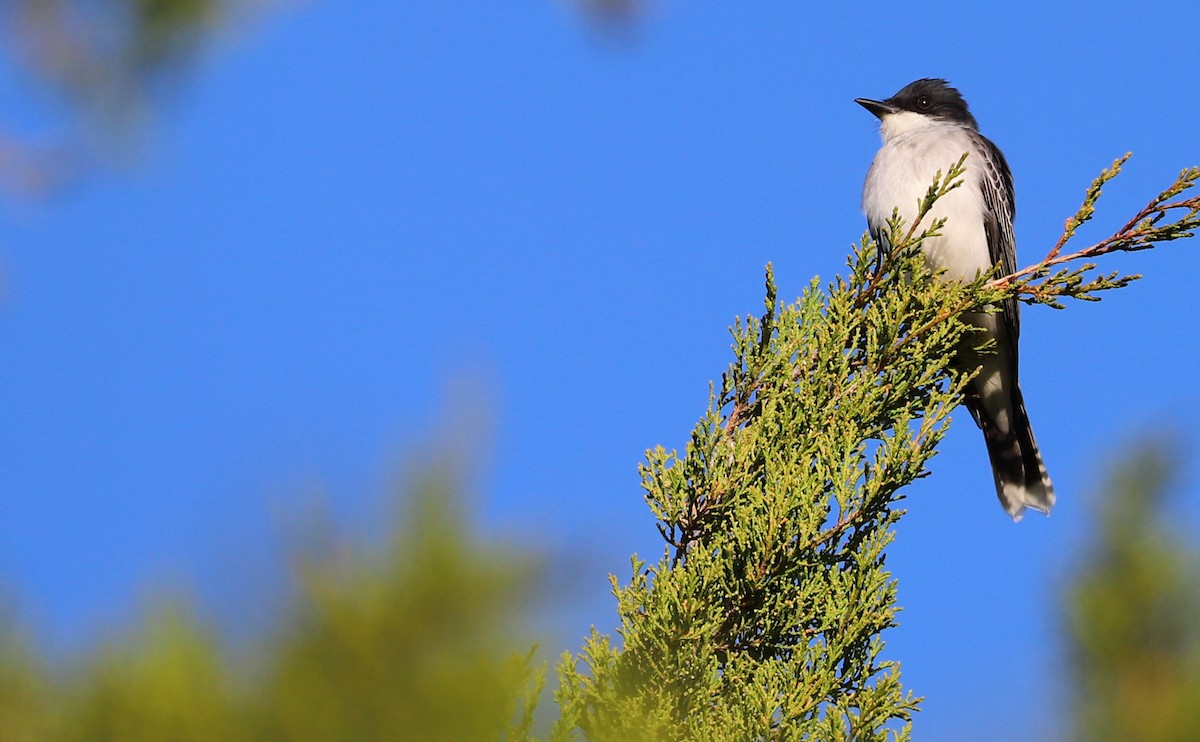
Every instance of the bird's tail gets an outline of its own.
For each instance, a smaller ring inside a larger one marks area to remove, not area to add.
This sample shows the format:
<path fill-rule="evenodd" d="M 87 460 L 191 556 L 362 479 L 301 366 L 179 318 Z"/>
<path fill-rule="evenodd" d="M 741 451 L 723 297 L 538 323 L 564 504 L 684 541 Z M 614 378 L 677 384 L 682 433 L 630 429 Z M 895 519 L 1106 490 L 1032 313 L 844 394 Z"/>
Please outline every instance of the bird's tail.
<path fill-rule="evenodd" d="M 990 420 L 984 419 L 982 427 L 993 471 L 997 493 L 1002 505 L 1014 521 L 1020 521 L 1027 507 L 1049 515 L 1056 500 L 1053 487 L 1034 437 L 1019 387 L 1014 387 L 1012 400 L 1009 431 L 1002 430 Z"/>

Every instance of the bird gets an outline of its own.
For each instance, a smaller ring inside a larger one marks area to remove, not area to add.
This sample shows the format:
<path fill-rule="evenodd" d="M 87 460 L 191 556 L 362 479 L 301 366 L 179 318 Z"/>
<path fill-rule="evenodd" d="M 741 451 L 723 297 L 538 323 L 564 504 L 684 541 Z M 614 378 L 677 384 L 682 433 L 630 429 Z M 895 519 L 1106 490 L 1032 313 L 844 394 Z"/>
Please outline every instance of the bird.
<path fill-rule="evenodd" d="M 935 219 L 946 218 L 939 235 L 927 238 L 921 246 L 926 267 L 943 272 L 943 280 L 969 281 L 998 265 L 1001 276 L 1016 271 L 1014 226 L 1015 206 L 1013 177 L 1000 148 L 979 132 L 978 124 L 961 93 L 942 78 L 922 78 L 911 83 L 886 100 L 858 98 L 854 101 L 879 118 L 882 143 L 866 174 L 861 204 L 870 232 L 881 249 L 886 249 L 887 223 L 895 210 L 910 226 L 918 215 L 918 207 L 939 171 L 944 172 L 966 154 L 962 184 L 939 199 L 918 229 L 926 229 Z M 1018 380 L 1019 307 L 1015 299 L 1007 299 L 995 311 L 964 314 L 963 320 L 995 342 L 991 352 L 980 351 L 978 333 L 969 333 L 957 349 L 955 363 L 964 369 L 980 369 L 965 391 L 965 404 L 984 436 L 998 499 L 1014 521 L 1020 521 L 1027 508 L 1048 515 L 1057 499 L 1032 430 Z"/>

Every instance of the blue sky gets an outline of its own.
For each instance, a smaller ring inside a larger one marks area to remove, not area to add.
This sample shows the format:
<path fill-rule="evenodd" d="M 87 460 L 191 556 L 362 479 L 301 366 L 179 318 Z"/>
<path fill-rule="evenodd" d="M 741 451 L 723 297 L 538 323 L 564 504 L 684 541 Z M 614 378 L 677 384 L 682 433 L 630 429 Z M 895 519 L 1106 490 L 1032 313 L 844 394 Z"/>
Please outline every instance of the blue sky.
<path fill-rule="evenodd" d="M 353 529 L 372 530 L 405 459 L 436 431 L 490 419 L 478 480 L 484 529 L 509 539 L 580 558 L 572 592 L 554 618 L 564 648 L 576 648 L 589 624 L 608 631 L 616 622 L 605 574 L 627 576 L 629 553 L 657 556 L 661 543 L 640 497 L 636 466 L 647 446 L 682 446 L 729 357 L 727 326 L 761 306 L 763 265 L 774 261 L 782 297 L 795 297 L 813 274 L 832 279 L 864 227 L 858 204 L 862 178 L 878 143 L 876 123 L 852 98 L 885 97 L 916 77 L 946 76 L 964 92 L 984 130 L 1005 151 L 1017 181 L 1019 262 L 1032 262 L 1051 246 L 1094 175 L 1128 149 L 1135 155 L 1080 242 L 1116 227 L 1187 165 L 1200 164 L 1197 44 L 1172 36 L 1169 20 L 1195 13 L 1190 3 L 1160 3 L 1153 14 L 1112 3 L 1013 5 L 1001 13 L 962 3 L 745 7 L 659 3 L 635 32 L 618 39 L 598 34 L 558 1 L 459 4 L 413 0 L 403 3 L 310 3 L 273 13 L 218 40 L 158 118 L 142 158 L 45 203 L 4 205 L 0 252 L 6 282 L 0 310 L 0 579 L 50 645 L 74 646 L 133 613 L 148 593 L 184 583 L 229 624 L 254 624 L 270 606 L 262 591 L 295 510 L 322 496 Z M 981 438 L 963 411 L 928 479 L 914 485 L 892 558 L 905 611 L 888 642 L 910 688 L 928 698 L 915 726 L 920 740 L 1049 738 L 1063 702 L 1054 605 L 1087 526 L 1089 495 L 1120 448 L 1143 433 L 1200 418 L 1200 393 L 1187 384 L 1200 362 L 1191 330 L 1197 245 L 1179 245 L 1110 262 L 1147 278 L 1099 304 L 1024 311 L 1021 386 L 1060 501 L 1053 517 L 1011 524 L 995 500 Z M 15 119 L 38 119 L 41 104 L 2 69 L 0 99 Z"/>

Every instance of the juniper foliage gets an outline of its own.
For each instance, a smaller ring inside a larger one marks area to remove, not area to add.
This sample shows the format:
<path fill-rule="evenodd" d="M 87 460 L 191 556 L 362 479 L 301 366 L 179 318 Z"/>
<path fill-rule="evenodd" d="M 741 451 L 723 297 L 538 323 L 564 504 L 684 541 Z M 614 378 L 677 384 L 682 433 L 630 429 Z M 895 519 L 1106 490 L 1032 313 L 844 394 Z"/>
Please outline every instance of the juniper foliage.
<path fill-rule="evenodd" d="M 1058 244 L 1042 262 L 1010 276 L 981 275 L 968 284 L 935 280 L 924 264 L 920 246 L 943 228 L 944 220 L 924 221 L 935 203 L 961 183 L 966 155 L 932 183 L 911 226 L 893 214 L 884 243 L 895 246 L 883 255 L 866 236 L 853 250 L 846 275 L 823 288 L 816 279 L 793 304 L 780 303 L 769 265 L 764 315 L 738 322 L 733 329 L 733 360 L 682 454 L 656 447 L 641 468 L 645 497 L 667 545 L 653 565 L 634 557 L 628 585 L 611 578 L 620 616 L 619 643 L 593 630 L 579 656 L 565 655 L 560 664 L 558 739 L 578 730 L 591 740 L 751 740 L 755 739 L 906 740 L 920 700 L 902 688 L 898 663 L 884 658 L 882 632 L 896 624 L 896 581 L 886 568 L 886 548 L 894 537 L 907 485 L 928 474 L 927 467 L 975 370 L 954 367 L 955 349 L 971 330 L 958 319 L 966 311 L 986 311 L 1011 297 L 1058 307 L 1062 298 L 1095 299 L 1096 292 L 1123 287 L 1137 276 L 1093 275 L 1091 264 L 1049 273 L 1052 265 L 1190 236 L 1197 224 L 1197 200 L 1177 199 L 1200 175 L 1192 168 L 1115 235 L 1078 253 L 1061 255 L 1062 246 L 1089 217 L 1104 184 L 1119 170 L 1124 158 L 1096 181 Z"/>
<path fill-rule="evenodd" d="M 1200 171 L 1190 170 L 1115 235 L 1075 253 L 1062 254 L 1063 239 L 1045 260 L 1009 276 L 946 284 L 927 273 L 918 248 L 943 225 L 933 222 L 923 232 L 894 218 L 887 229 L 893 251 L 880 255 L 866 238 L 854 248 L 846 276 L 824 287 L 817 280 L 792 304 L 780 303 L 769 269 L 764 313 L 734 326 L 734 357 L 683 452 L 651 450 L 641 470 L 646 498 L 667 544 L 654 564 L 635 558 L 628 583 L 613 582 L 620 614 L 619 641 L 593 631 L 582 652 L 560 662 L 553 740 L 904 740 L 920 700 L 901 685 L 899 666 L 883 654 L 883 632 L 896 623 L 896 582 L 885 566 L 907 485 L 924 475 L 972 370 L 953 368 L 954 350 L 969 331 L 957 318 L 1015 296 L 1037 304 L 1090 296 L 1128 283 L 1130 276 L 1096 274 L 1064 263 L 1188 236 L 1199 224 L 1196 199 L 1183 198 Z M 236 650 L 183 605 L 116 633 L 117 638 L 87 653 L 49 662 L 12 617 L 0 609 L 0 740 L 97 740 L 482 739 L 533 740 L 551 723 L 535 709 L 545 675 L 535 663 L 523 619 L 532 608 L 536 570 L 525 554 L 491 547 L 470 530 L 447 473 L 416 480 L 406 513 L 381 548 L 365 549 L 338 540 L 299 561 L 298 582 L 266 633 Z M 923 215 L 959 181 L 968 163 L 958 162 L 936 181 L 921 205 Z M 1080 594 L 1080 617 L 1107 600 L 1096 587 L 1123 582 L 1096 578 Z M 1192 695 L 1130 711 L 1178 711 L 1184 722 Z M 1123 697 L 1102 684 L 1084 689 L 1101 699 Z M 1164 645 L 1153 643 L 1113 658 L 1139 657 Z M 1084 205 L 1093 206 L 1104 182 L 1097 183 Z"/>

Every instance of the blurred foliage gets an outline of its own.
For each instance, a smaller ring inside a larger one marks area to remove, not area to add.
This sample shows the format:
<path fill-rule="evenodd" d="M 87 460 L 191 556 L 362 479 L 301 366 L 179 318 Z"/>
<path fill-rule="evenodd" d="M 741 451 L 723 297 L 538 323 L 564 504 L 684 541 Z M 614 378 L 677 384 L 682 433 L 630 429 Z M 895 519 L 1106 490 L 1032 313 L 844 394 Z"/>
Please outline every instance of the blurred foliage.
<path fill-rule="evenodd" d="M 0 170 L 0 187 L 12 193 L 35 195 L 56 188 L 89 170 L 95 156 L 124 151 L 119 145 L 137 141 L 138 125 L 159 93 L 171 90 L 180 72 L 186 69 L 203 43 L 234 12 L 259 0 L 0 0 L 0 52 L 13 63 L 11 69 L 29 79 L 33 85 L 12 87 L 21 99 L 0 101 Z M 40 116 L 18 120 L 9 112 L 49 101 L 55 105 L 34 106 Z"/>
<path fill-rule="evenodd" d="M 79 103 L 109 111 L 126 107 L 143 99 L 158 77 L 173 70 L 193 53 L 199 40 L 214 28 L 228 8 L 226 0 L 3 0 L 6 41 L 13 46 L 19 59 L 48 85 L 68 93 Z"/>
<path fill-rule="evenodd" d="M 47 733 L 51 696 L 45 668 L 39 663 L 30 648 L 28 640 L 20 634 L 14 622 L 8 614 L 0 614 L 0 741 L 24 742 L 44 739 Z"/>
<path fill-rule="evenodd" d="M 624 24 L 632 22 L 635 18 L 645 11 L 646 0 L 574 0 L 590 17 L 604 22 Z"/>
<path fill-rule="evenodd" d="M 7 619 L 0 642 L 0 740 L 74 742 L 208 742 L 212 740 L 490 740 L 527 738 L 533 723 L 533 704 L 541 690 L 542 668 L 533 666 L 531 645 L 521 626 L 533 597 L 534 563 L 530 558 L 483 544 L 465 528 L 466 518 L 446 480 L 431 476 L 418 486 L 404 517 L 381 550 L 366 555 L 339 544 L 299 560 L 299 588 L 269 635 L 235 653 L 181 604 L 162 606 L 132 632 L 86 655 L 51 664 L 39 658 Z"/>
<path fill-rule="evenodd" d="M 735 358 L 683 455 L 656 448 L 643 469 L 646 497 L 669 547 L 655 565 L 636 559 L 629 584 L 614 583 L 620 617 L 619 642 L 593 631 L 582 652 L 562 658 L 557 698 L 563 713 L 550 738 L 633 739 L 907 739 L 919 700 L 901 686 L 898 662 L 883 658 L 882 632 L 896 624 L 896 582 L 884 565 L 907 484 L 924 475 L 965 382 L 950 366 L 963 331 L 957 315 L 1025 292 L 1038 304 L 1086 287 L 1069 274 L 1031 273 L 1040 285 L 911 281 L 924 270 L 919 235 L 889 224 L 895 254 L 879 257 L 865 240 L 850 259 L 851 274 L 824 289 L 816 282 L 793 304 L 778 303 L 770 278 L 765 314 L 735 327 Z M 420 480 L 384 548 L 367 554 L 342 544 L 299 560 L 298 588 L 271 631 L 252 644 L 234 650 L 184 603 L 163 604 L 138 626 L 82 656 L 49 662 L 11 616 L 0 613 L 0 742 L 115 742 L 217 740 L 530 740 L 544 677 L 524 628 L 537 570 L 528 558 L 478 542 L 448 477 Z M 1067 611 L 1078 738 L 1089 740 L 1200 740 L 1200 559 L 1158 519 L 1172 462 L 1161 450 L 1149 449 L 1118 473 Z M 87 120 L 126 123 L 228 15 L 231 0 L 0 0 L 0 39 L 43 86 L 59 92 Z M 596 18 L 624 23 L 645 10 L 637 0 L 578 0 Z M 0 177 L 21 170 L 20 148 L 0 133 Z M 924 211 L 963 173 L 952 167 L 940 187 L 935 182 Z"/>
<path fill-rule="evenodd" d="M 1200 739 L 1200 552 L 1166 524 L 1171 480 L 1177 468 L 1171 446 L 1164 440 L 1140 449 L 1116 468 L 1101 503 L 1097 529 L 1083 554 L 1081 566 L 1066 597 L 1065 614 L 1076 740 L 1182 742 Z"/>

